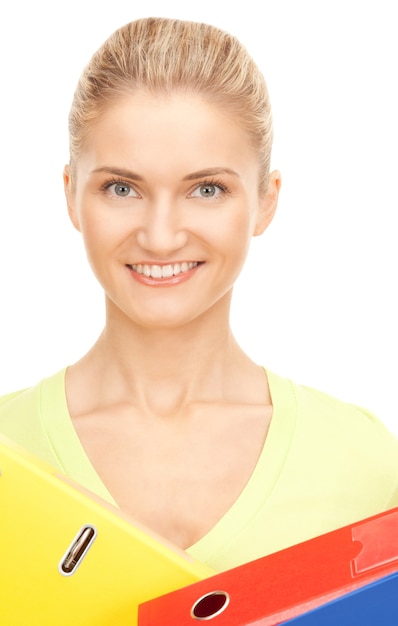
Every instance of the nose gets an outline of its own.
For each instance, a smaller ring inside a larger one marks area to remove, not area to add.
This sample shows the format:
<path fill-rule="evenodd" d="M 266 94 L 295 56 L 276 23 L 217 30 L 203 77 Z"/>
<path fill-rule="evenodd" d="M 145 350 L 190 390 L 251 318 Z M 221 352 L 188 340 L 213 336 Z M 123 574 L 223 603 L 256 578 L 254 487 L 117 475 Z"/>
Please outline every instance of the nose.
<path fill-rule="evenodd" d="M 185 245 L 187 240 L 187 232 L 184 228 L 182 223 L 180 211 L 168 201 L 163 201 L 147 207 L 143 222 L 136 235 L 139 246 L 144 250 L 154 256 L 166 258 L 171 256 Z"/>

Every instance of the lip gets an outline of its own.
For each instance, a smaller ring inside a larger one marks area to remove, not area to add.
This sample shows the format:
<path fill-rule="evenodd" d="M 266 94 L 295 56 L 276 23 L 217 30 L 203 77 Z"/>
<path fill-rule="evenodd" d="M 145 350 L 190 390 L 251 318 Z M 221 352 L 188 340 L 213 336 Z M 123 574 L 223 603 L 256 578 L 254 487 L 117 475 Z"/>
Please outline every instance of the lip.
<path fill-rule="evenodd" d="M 193 262 L 153 263 L 139 263 L 132 265 L 128 265 L 126 266 L 130 272 L 131 276 L 139 283 L 147 286 L 156 287 L 169 287 L 181 284 L 191 279 L 192 277 L 203 264 L 203 262 L 198 262 Z M 135 268 L 138 266 L 160 267 L 161 268 L 177 265 L 175 264 L 181 265 L 184 263 L 189 263 L 187 264 L 196 263 L 193 267 L 184 271 L 180 271 L 178 274 L 164 277 L 152 277 L 142 272 L 138 272 Z"/>

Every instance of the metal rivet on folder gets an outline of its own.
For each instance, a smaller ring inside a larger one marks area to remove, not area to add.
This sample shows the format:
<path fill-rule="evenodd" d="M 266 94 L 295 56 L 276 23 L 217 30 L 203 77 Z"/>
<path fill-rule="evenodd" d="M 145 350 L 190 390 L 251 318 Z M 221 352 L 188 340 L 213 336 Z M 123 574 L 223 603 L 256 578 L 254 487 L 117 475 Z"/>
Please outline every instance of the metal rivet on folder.
<path fill-rule="evenodd" d="M 76 536 L 61 560 L 58 568 L 61 574 L 68 576 L 74 573 L 76 569 L 80 564 L 94 540 L 97 534 L 94 527 L 87 525 L 82 528 Z"/>
<path fill-rule="evenodd" d="M 231 598 L 227 592 L 218 590 L 209 593 L 203 596 L 196 601 L 191 610 L 191 618 L 198 620 L 209 620 L 214 618 L 221 614 L 227 607 Z"/>

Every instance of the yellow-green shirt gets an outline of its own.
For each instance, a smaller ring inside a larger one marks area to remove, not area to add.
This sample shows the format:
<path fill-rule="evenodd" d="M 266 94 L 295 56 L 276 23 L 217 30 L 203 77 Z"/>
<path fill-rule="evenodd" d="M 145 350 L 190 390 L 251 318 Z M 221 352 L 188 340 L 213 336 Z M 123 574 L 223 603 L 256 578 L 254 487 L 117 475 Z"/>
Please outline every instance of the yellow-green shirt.
<path fill-rule="evenodd" d="M 200 540 L 188 549 L 193 556 L 220 571 L 260 557 L 398 505 L 398 440 L 371 413 L 307 387 L 301 386 L 267 371 L 273 407 L 273 415 L 267 438 L 254 472 L 237 500 L 219 522 Z M 114 504 L 113 499 L 91 464 L 78 438 L 68 412 L 65 394 L 65 369 L 33 387 L 0 398 L 0 432 L 51 464 L 73 479 Z"/>

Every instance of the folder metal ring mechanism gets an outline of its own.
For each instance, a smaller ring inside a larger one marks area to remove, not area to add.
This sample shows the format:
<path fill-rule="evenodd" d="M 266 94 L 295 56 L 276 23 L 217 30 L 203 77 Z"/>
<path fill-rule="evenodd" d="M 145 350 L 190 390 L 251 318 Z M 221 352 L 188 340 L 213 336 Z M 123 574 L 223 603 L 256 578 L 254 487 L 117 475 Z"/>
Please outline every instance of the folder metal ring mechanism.
<path fill-rule="evenodd" d="M 7 626 L 117 626 L 136 626 L 138 622 L 138 607 L 140 603 L 211 576 L 214 571 L 144 528 L 134 524 L 115 508 L 89 494 L 57 472 L 53 467 L 41 461 L 0 435 L 0 624 Z"/>

